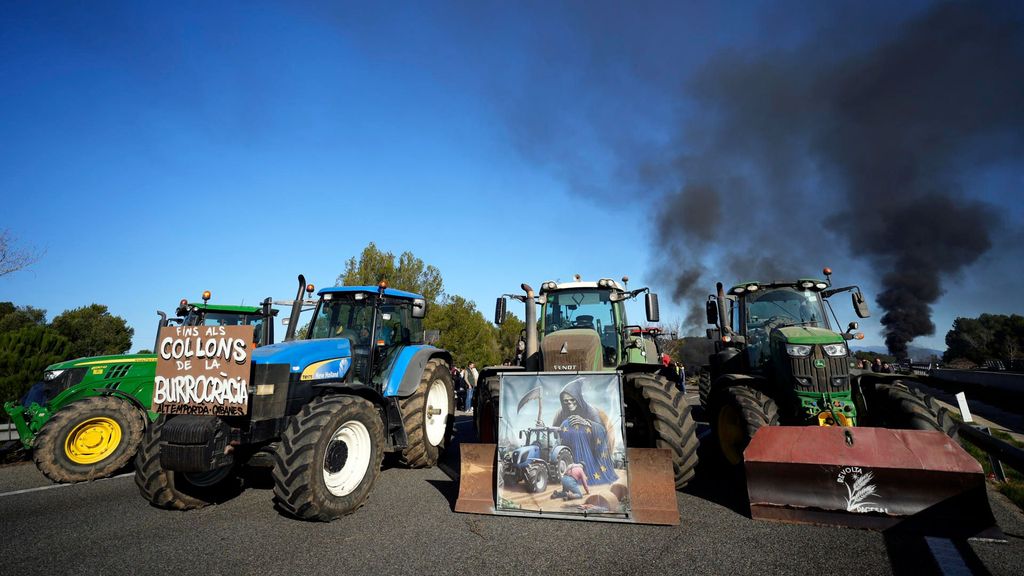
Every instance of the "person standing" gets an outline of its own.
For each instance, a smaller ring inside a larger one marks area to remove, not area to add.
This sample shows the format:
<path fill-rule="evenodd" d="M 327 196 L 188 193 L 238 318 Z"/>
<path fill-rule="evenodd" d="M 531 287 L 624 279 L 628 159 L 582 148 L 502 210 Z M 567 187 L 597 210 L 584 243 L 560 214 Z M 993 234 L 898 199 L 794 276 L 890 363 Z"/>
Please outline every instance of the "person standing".
<path fill-rule="evenodd" d="M 475 366 L 475 362 L 469 362 L 468 366 L 463 372 L 463 378 L 465 382 L 466 390 L 466 397 L 465 404 L 467 412 L 473 412 L 473 405 L 472 401 L 479 374 Z"/>
<path fill-rule="evenodd" d="M 463 371 L 459 370 L 457 366 L 453 365 L 451 369 L 451 373 L 456 400 L 456 409 L 462 411 L 466 411 L 467 407 L 466 402 L 466 389 L 465 382 L 463 378 Z"/>

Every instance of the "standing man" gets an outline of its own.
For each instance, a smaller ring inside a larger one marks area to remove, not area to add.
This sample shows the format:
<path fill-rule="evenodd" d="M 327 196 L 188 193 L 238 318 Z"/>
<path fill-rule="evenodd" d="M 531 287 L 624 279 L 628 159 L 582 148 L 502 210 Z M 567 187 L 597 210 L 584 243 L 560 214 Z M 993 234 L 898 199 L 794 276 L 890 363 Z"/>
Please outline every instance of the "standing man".
<path fill-rule="evenodd" d="M 472 402 L 475 388 L 477 384 L 478 376 L 478 371 L 475 366 L 475 362 L 470 362 L 462 374 L 466 385 L 466 399 L 465 403 L 467 412 L 473 412 L 473 404 Z"/>

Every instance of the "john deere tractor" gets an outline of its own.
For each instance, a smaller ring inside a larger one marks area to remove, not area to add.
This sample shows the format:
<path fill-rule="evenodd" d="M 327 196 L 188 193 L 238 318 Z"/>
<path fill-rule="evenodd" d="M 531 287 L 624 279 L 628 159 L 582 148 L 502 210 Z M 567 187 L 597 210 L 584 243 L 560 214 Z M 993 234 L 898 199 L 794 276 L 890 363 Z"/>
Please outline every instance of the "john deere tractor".
<path fill-rule="evenodd" d="M 272 468 L 275 502 L 283 512 L 300 519 L 327 521 L 352 512 L 365 501 L 377 477 L 385 451 L 410 468 L 435 465 L 451 437 L 454 409 L 449 352 L 424 344 L 425 299 L 419 295 L 387 287 L 386 281 L 377 286 L 347 286 L 322 289 L 304 340 L 294 339 L 305 292 L 315 290 L 299 275 L 299 291 L 293 304 L 284 343 L 260 347 L 251 353 L 251 373 L 240 397 L 244 399 L 241 413 L 218 414 L 188 395 L 175 412 L 162 413 L 147 430 L 136 460 L 136 482 L 143 497 L 156 507 L 181 510 L 197 508 L 228 498 L 240 488 L 240 466 Z M 165 338 L 157 351 L 165 363 L 170 356 L 165 354 Z"/>
<path fill-rule="evenodd" d="M 19 434 L 20 449 L 31 450 L 35 464 L 46 477 L 56 482 L 77 482 L 107 477 L 125 466 L 134 455 L 142 438 L 146 422 L 156 419 L 156 413 L 149 412 L 153 391 L 156 357 L 153 353 L 80 358 L 47 366 L 42 378 L 20 402 L 7 402 L 4 407 Z M 273 342 L 273 323 L 269 320 L 276 312 L 267 305 L 260 307 L 209 305 L 210 291 L 205 291 L 202 303 L 192 303 L 182 300 L 177 311 L 179 317 L 170 319 L 162 311 L 158 329 L 171 323 L 193 326 L 228 325 L 248 325 L 256 327 L 257 342 Z"/>
<path fill-rule="evenodd" d="M 543 282 L 538 297 L 529 285 L 521 285 L 526 295 L 505 295 L 497 299 L 495 322 L 501 325 L 506 315 L 506 297 L 525 303 L 525 329 L 521 345 L 523 352 L 521 366 L 489 367 L 482 371 L 475 401 L 475 418 L 480 442 L 492 443 L 497 441 L 499 377 L 503 371 L 536 371 L 569 373 L 595 371 L 622 372 L 627 445 L 636 448 L 666 448 L 671 450 L 676 487 L 682 489 L 693 476 L 697 461 L 696 427 L 688 405 L 674 382 L 662 374 L 659 354 L 652 338 L 644 337 L 644 330 L 638 325 L 629 325 L 626 315 L 625 302 L 645 293 L 647 322 L 659 321 L 657 296 L 647 288 L 627 290 L 628 277 L 623 277 L 623 284 L 608 278 L 592 282 L 583 281 L 577 276 L 574 282 Z M 536 308 L 538 303 L 541 307 L 539 321 Z"/>

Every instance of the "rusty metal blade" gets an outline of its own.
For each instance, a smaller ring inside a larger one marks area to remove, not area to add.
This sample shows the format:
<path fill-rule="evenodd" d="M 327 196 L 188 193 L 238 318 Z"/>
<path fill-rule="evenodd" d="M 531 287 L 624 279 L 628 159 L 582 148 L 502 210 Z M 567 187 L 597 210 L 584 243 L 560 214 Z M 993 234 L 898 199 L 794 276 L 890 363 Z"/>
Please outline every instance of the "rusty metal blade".
<path fill-rule="evenodd" d="M 744 454 L 748 493 L 752 518 L 875 529 L 898 528 L 939 535 L 993 537 L 998 531 L 985 493 L 985 479 L 980 465 L 955 442 L 940 432 L 862 428 L 820 427 L 763 427 L 756 434 Z"/>
<path fill-rule="evenodd" d="M 461 462 L 459 494 L 455 508 L 456 512 L 483 514 L 494 514 L 495 502 L 494 498 L 495 490 L 495 480 L 496 444 L 475 444 L 461 443 Z"/>
<path fill-rule="evenodd" d="M 679 525 L 680 521 L 671 456 L 669 449 L 655 449 L 627 448 L 630 505 L 632 514 L 631 518 L 635 523 L 666 525 Z"/>

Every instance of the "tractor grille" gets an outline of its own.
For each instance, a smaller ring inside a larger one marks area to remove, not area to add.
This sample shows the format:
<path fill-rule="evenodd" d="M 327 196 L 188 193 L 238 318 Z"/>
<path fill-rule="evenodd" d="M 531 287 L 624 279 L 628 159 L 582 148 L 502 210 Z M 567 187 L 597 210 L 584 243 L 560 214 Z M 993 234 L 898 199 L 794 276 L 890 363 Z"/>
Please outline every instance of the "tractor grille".
<path fill-rule="evenodd" d="M 790 357 L 790 367 L 798 390 L 821 393 L 843 391 L 849 388 L 848 356 L 833 357 L 825 355 L 820 345 L 814 345 L 812 354 L 807 357 L 798 358 Z M 821 368 L 815 367 L 816 362 L 825 364 Z"/>

